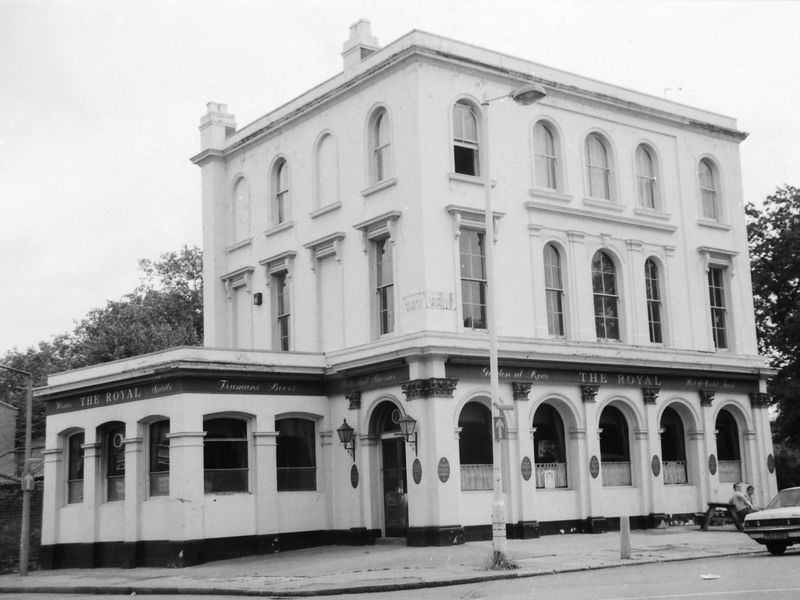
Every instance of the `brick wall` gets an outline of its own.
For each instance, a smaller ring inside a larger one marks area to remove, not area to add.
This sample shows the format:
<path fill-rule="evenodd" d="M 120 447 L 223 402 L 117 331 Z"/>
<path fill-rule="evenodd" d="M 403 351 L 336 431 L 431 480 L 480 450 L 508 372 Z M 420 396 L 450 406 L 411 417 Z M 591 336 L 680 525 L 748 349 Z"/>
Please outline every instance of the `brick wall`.
<path fill-rule="evenodd" d="M 14 572 L 18 570 L 22 505 L 22 493 L 20 483 L 0 484 L 0 573 Z M 29 567 L 30 571 L 39 567 L 39 552 L 41 537 L 42 507 L 43 484 L 41 480 L 37 480 L 35 488 L 31 495 L 31 506 Z"/>

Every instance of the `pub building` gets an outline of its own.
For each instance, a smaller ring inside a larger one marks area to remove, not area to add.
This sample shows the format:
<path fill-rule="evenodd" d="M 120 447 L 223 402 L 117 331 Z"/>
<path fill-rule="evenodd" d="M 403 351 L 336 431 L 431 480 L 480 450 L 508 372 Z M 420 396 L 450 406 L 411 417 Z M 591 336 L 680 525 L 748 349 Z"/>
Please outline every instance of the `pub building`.
<path fill-rule="evenodd" d="M 193 158 L 202 180 L 205 347 L 182 347 L 54 375 L 37 394 L 47 405 L 42 563 L 45 568 L 192 564 L 222 558 L 328 544 L 371 544 L 378 538 L 404 538 L 409 545 L 444 545 L 491 537 L 493 459 L 500 459 L 509 537 L 606 531 L 627 515 L 639 529 L 689 521 L 711 501 L 726 501 L 736 480 L 751 482 L 762 504 L 776 491 L 765 383 L 773 373 L 757 353 L 738 147 L 746 137 L 733 119 L 417 30 L 382 48 L 363 19 L 352 26 L 343 47 L 343 71 L 241 129 L 224 104 L 211 102 L 200 122 L 201 151 Z M 493 242 L 501 418 L 492 418 L 486 319 L 486 240 Z M 486 220 L 486 180 L 494 209 Z M 500 457 L 493 456 L 493 437 L 500 439 Z"/>

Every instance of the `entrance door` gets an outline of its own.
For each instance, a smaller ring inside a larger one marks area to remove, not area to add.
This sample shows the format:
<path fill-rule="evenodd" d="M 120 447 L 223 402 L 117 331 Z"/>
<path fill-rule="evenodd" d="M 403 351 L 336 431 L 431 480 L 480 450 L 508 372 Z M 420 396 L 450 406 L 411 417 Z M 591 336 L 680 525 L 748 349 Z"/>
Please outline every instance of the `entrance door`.
<path fill-rule="evenodd" d="M 382 439 L 383 479 L 385 526 L 385 537 L 406 537 L 408 524 L 407 487 L 405 447 L 404 438 L 394 438 Z"/>

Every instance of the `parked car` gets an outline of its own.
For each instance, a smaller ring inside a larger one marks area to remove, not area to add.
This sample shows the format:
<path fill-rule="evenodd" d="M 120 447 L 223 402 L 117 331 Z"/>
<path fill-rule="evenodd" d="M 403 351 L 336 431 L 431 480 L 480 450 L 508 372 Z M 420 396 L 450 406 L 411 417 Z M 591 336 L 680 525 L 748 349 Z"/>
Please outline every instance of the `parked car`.
<path fill-rule="evenodd" d="M 767 550 L 774 555 L 783 555 L 787 547 L 796 543 L 800 543 L 800 486 L 782 490 L 770 501 L 764 509 L 747 515 L 744 520 L 744 531 L 755 541 L 766 546 Z"/>

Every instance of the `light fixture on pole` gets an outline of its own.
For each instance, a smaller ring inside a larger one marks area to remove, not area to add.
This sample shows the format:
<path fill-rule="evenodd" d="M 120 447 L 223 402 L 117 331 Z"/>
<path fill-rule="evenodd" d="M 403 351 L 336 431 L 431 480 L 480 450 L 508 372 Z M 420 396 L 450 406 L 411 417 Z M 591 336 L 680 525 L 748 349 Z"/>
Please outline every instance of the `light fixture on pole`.
<path fill-rule="evenodd" d="M 400 418 L 398 423 L 406 443 L 413 447 L 416 456 L 418 455 L 417 442 L 417 432 L 415 431 L 417 422 L 414 418 L 407 414 Z"/>
<path fill-rule="evenodd" d="M 22 477 L 22 514 L 20 540 L 19 574 L 26 577 L 28 573 L 28 562 L 30 543 L 30 506 L 31 494 L 34 488 L 34 479 L 31 456 L 32 406 L 33 397 L 32 390 L 33 377 L 30 372 L 4 365 L 0 365 L 0 369 L 2 369 L 22 375 L 26 378 L 26 421 L 25 438 L 24 459 Z"/>
<path fill-rule="evenodd" d="M 345 418 L 342 425 L 337 430 L 340 442 L 343 446 L 351 455 L 353 459 L 355 463 L 355 449 L 356 445 L 355 436 L 355 430 L 347 423 Z"/>
<path fill-rule="evenodd" d="M 546 96 L 546 91 L 541 85 L 533 83 L 521 86 L 502 96 L 490 99 L 486 99 L 482 102 L 481 129 L 481 142 L 483 159 L 480 165 L 483 177 L 485 208 L 485 223 L 486 307 L 487 326 L 489 341 L 489 361 L 491 402 L 493 430 L 493 487 L 492 532 L 493 550 L 495 557 L 505 554 L 507 549 L 506 534 L 506 510 L 503 493 L 501 432 L 504 437 L 507 428 L 505 418 L 500 410 L 509 408 L 502 405 L 499 396 L 499 382 L 495 295 L 495 275 L 494 246 L 495 240 L 494 217 L 492 209 L 492 184 L 490 170 L 489 131 L 489 106 L 492 101 L 502 98 L 510 97 L 519 105 L 529 105 L 540 100 Z"/>

